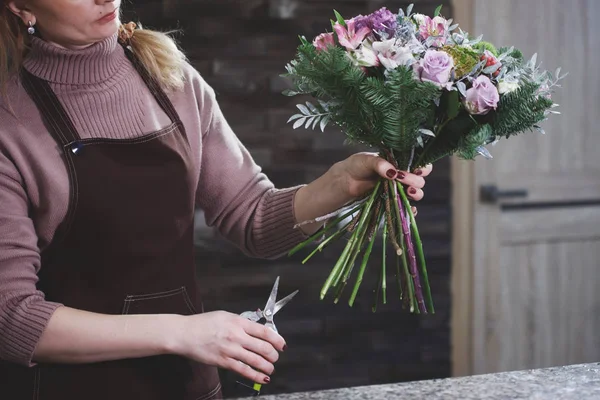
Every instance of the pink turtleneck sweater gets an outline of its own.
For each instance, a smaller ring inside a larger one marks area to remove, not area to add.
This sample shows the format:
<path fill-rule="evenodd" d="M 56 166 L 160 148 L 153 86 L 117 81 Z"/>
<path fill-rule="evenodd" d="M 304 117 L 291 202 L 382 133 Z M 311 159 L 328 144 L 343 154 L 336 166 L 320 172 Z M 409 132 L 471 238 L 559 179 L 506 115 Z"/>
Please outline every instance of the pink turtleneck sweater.
<path fill-rule="evenodd" d="M 42 123 L 40 113 L 16 79 L 8 85 L 8 97 L 14 116 L 0 99 L 0 359 L 31 366 L 32 355 L 49 319 L 60 304 L 46 300 L 44 294 L 36 289 L 37 273 L 42 267 L 40 253 L 52 241 L 54 233 L 67 213 L 69 186 L 67 172 L 57 145 Z M 198 182 L 196 201 L 199 208 L 203 209 L 208 224 L 217 227 L 220 233 L 236 244 L 248 255 L 266 258 L 279 256 L 305 237 L 294 228 L 293 198 L 297 188 L 277 190 L 253 161 L 250 155 L 229 127 L 217 103 L 214 91 L 190 65 L 185 65 L 185 88 L 170 97 L 186 128 L 194 152 L 194 161 Z M 69 114 L 82 138 L 130 138 L 159 130 L 170 122 L 130 63 L 114 36 L 82 51 L 60 49 L 34 38 L 33 47 L 23 66 L 33 74 L 48 81 Z"/>

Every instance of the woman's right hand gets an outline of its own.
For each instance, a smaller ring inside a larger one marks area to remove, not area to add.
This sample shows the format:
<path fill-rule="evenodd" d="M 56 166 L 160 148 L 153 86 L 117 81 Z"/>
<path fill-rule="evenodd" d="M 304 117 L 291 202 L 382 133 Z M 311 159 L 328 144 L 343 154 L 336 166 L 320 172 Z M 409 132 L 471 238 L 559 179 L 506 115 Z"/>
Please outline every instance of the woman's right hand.
<path fill-rule="evenodd" d="M 263 325 L 246 319 L 238 315 L 222 311 L 218 311 L 182 317 L 175 352 L 180 355 L 206 364 L 215 366 L 233 371 L 257 383 L 270 383 L 270 375 L 274 372 L 274 364 L 279 358 L 279 351 L 283 351 L 286 347 L 285 340 L 277 333 Z"/>

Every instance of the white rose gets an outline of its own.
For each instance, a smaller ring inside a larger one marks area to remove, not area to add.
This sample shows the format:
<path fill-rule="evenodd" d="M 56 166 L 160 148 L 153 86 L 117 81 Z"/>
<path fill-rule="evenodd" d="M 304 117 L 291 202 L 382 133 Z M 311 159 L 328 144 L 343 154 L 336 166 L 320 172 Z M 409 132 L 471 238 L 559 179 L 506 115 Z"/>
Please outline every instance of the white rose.
<path fill-rule="evenodd" d="M 498 83 L 498 91 L 501 95 L 512 92 L 518 89 L 519 88 L 519 84 L 515 82 L 503 81 L 502 81 Z"/>

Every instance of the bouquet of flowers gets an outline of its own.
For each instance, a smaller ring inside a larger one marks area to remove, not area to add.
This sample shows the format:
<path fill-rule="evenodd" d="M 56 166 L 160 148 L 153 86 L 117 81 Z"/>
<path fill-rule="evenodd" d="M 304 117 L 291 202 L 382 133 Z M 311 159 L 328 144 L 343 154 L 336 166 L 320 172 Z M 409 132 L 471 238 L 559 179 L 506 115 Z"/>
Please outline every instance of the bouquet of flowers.
<path fill-rule="evenodd" d="M 479 155 L 492 158 L 485 146 L 526 131 L 544 132 L 539 124 L 559 106 L 552 101 L 551 94 L 562 78 L 559 68 L 554 74 L 539 69 L 535 56 L 528 60 L 514 47 L 497 48 L 480 37 L 474 39 L 440 14 L 440 6 L 433 17 L 412 13 L 412 6 L 395 14 L 383 7 L 369 16 L 358 16 L 346 21 L 336 10 L 331 33 L 323 33 L 311 41 L 301 36 L 296 57 L 285 67 L 293 87 L 283 93 L 288 96 L 309 95 L 318 100 L 297 105 L 299 112 L 289 119 L 295 128 L 322 129 L 333 123 L 345 134 L 349 142 L 367 145 L 401 170 L 412 171 L 451 154 L 470 161 Z M 395 273 L 405 305 L 415 313 L 433 313 L 434 309 L 423 249 L 414 215 L 402 184 L 382 179 L 368 196 L 334 213 L 317 219 L 326 222 L 325 227 L 292 250 L 290 256 L 312 243 L 318 244 L 304 262 L 336 240 L 346 238 L 347 244 L 322 288 L 321 299 L 325 297 L 330 289 L 335 289 L 335 303 L 339 300 L 357 264 L 358 272 L 349 303 L 353 305 L 365 273 L 374 243 L 380 231 L 383 242 L 383 259 L 375 298 L 374 311 L 381 295 L 386 303 L 386 244 L 392 244 L 396 260 Z"/>

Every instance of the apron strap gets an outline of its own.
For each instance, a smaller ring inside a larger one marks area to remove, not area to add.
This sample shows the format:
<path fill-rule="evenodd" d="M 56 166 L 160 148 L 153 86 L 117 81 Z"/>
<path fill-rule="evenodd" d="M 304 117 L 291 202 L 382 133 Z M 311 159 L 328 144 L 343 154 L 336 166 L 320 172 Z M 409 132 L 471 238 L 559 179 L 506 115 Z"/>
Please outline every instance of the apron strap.
<path fill-rule="evenodd" d="M 79 135 L 72 121 L 61 103 L 47 82 L 35 76 L 24 68 L 21 68 L 21 81 L 26 91 L 37 106 L 41 113 L 47 128 L 56 141 L 64 147 L 79 140 Z"/>
<path fill-rule="evenodd" d="M 131 49 L 123 45 L 124 51 L 128 58 L 136 69 L 151 92 L 165 113 L 168 115 L 172 122 L 178 124 L 181 129 L 183 129 L 183 124 L 180 119 L 179 115 L 165 92 L 154 78 L 149 73 L 145 67 Z"/>

